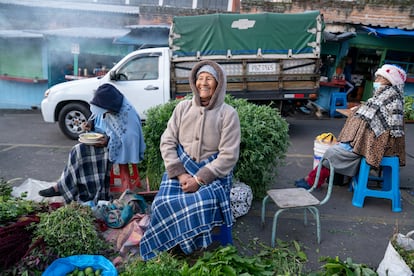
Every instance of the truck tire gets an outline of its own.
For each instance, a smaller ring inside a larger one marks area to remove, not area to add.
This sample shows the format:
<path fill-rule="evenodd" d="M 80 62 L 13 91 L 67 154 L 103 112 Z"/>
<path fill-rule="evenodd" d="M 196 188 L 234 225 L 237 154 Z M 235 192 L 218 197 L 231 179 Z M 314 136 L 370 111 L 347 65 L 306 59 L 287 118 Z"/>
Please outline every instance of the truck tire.
<path fill-rule="evenodd" d="M 62 108 L 59 114 L 58 121 L 59 126 L 63 134 L 69 138 L 73 140 L 77 139 L 82 130 L 81 126 L 83 122 L 86 122 L 89 117 L 90 117 L 91 113 L 87 104 L 81 103 L 69 103 Z"/>

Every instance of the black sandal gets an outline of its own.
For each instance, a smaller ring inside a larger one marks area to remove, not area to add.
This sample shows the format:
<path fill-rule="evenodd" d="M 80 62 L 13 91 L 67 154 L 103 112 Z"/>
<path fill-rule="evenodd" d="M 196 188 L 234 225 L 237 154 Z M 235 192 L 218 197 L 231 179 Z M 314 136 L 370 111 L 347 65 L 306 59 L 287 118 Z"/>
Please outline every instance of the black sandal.
<path fill-rule="evenodd" d="M 42 190 L 39 191 L 39 195 L 45 197 L 50 197 L 59 196 L 61 195 L 59 191 L 55 191 L 54 187 L 52 187 Z"/>

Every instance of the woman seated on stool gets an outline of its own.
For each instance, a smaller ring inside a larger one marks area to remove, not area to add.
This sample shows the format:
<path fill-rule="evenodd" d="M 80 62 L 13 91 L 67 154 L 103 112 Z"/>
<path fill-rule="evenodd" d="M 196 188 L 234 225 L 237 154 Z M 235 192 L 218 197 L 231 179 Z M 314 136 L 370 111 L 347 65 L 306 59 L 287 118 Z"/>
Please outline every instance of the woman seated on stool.
<path fill-rule="evenodd" d="M 206 60 L 196 64 L 190 74 L 189 80 L 193 95 L 192 100 L 184 100 L 178 103 L 161 138 L 160 148 L 166 169 L 158 192 L 151 206 L 151 217 L 150 224 L 140 243 L 140 256 L 145 260 L 151 259 L 159 253 L 173 248 L 188 254 L 192 253 L 195 249 L 205 248 L 213 242 L 211 232 L 213 227 L 223 225 L 232 226 L 232 216 L 230 206 L 230 191 L 232 184 L 232 171 L 239 157 L 240 131 L 240 124 L 238 115 L 234 108 L 224 102 L 226 90 L 226 76 L 224 71 L 217 63 Z"/>
<path fill-rule="evenodd" d="M 83 125 L 85 130 L 92 130 L 106 134 L 96 144 L 90 145 L 81 143 L 74 146 L 70 152 L 68 162 L 55 186 L 39 191 L 40 195 L 45 197 L 60 196 L 64 197 L 66 204 L 74 200 L 79 200 L 83 202 L 103 200 L 109 200 L 109 177 L 112 164 L 137 164 L 143 159 L 145 148 L 141 125 L 141 120 L 135 109 L 123 95 L 113 86 L 109 84 L 104 84 L 98 88 L 90 104 L 93 119 L 93 125 Z"/>
<path fill-rule="evenodd" d="M 375 168 L 379 168 L 383 156 L 399 156 L 400 166 L 405 166 L 405 143 L 404 120 L 403 108 L 404 104 L 404 83 L 406 79 L 406 74 L 403 69 L 395 65 L 385 64 L 375 72 L 375 77 L 373 96 L 366 103 L 352 109 L 352 111 L 338 137 L 339 143 L 327 149 L 324 155 L 334 167 L 336 173 L 351 177 L 357 174 L 360 164 L 361 157 L 365 157 L 368 164 Z M 309 189 L 313 184 L 316 176 L 317 166 L 304 178 L 295 181 L 295 186 Z M 322 185 L 329 176 L 328 164 L 323 163 L 319 180 L 318 187 Z"/>

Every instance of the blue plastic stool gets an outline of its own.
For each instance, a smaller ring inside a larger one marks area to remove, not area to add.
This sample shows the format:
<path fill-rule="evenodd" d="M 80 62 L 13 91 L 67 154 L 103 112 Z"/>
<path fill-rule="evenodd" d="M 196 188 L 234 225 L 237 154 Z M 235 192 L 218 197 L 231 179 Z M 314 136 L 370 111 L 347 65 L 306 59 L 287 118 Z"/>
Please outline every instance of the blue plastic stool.
<path fill-rule="evenodd" d="M 330 117 L 334 117 L 339 115 L 341 116 L 343 115 L 339 113 L 335 110 L 338 109 L 347 109 L 348 105 L 347 100 L 347 94 L 343 92 L 335 92 L 331 94 L 330 103 L 330 113 L 329 111 Z"/>
<path fill-rule="evenodd" d="M 220 232 L 215 234 L 212 234 L 212 237 L 213 241 L 219 241 L 222 246 L 231 245 L 233 245 L 232 234 L 232 229 L 231 225 L 229 228 L 227 225 L 224 224 L 220 226 Z"/>
<path fill-rule="evenodd" d="M 364 204 L 365 197 L 371 197 L 389 199 L 392 201 L 392 212 L 402 212 L 401 203 L 401 198 L 399 180 L 399 158 L 395 156 L 390 157 L 383 157 L 383 158 L 380 164 L 382 172 L 382 177 L 370 177 L 369 175 L 371 166 L 367 163 L 365 158 L 361 158 L 360 170 L 358 176 L 353 178 L 354 187 L 353 188 L 354 192 L 352 202 L 354 206 L 362 208 Z M 382 190 L 377 190 L 368 188 L 368 180 L 382 181 Z"/>

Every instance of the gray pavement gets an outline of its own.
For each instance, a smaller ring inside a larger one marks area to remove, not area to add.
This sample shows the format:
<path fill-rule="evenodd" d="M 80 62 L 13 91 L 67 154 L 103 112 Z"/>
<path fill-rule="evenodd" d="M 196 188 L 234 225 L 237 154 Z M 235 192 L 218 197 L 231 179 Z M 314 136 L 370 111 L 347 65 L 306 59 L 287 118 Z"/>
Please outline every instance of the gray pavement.
<path fill-rule="evenodd" d="M 357 208 L 352 205 L 352 197 L 353 193 L 348 190 L 348 186 L 334 186 L 330 200 L 324 205 L 320 207 L 321 229 L 321 243 L 317 244 L 315 220 L 308 213 L 308 226 L 303 225 L 303 211 L 284 212 L 279 216 L 277 238 L 285 241 L 296 240 L 302 245 L 309 259 L 306 268 L 314 271 L 320 268 L 324 263 L 318 261 L 320 257 L 326 256 L 333 257 L 339 256 L 344 261 L 348 256 L 356 263 L 364 263 L 376 269 L 382 259 L 390 237 L 396 232 L 405 234 L 414 229 L 414 198 L 410 192 L 414 187 L 414 124 L 406 124 L 406 137 L 407 157 L 407 166 L 400 168 L 400 181 L 403 211 L 399 213 L 391 212 L 391 201 L 383 199 L 367 198 L 363 208 Z M 293 187 L 294 180 L 306 175 L 313 166 L 313 144 L 316 136 L 324 132 L 331 132 L 338 135 L 345 121 L 345 118 L 325 118 L 319 119 L 300 115 L 293 117 L 287 117 L 290 127 L 289 135 L 291 144 L 288 151 L 286 165 L 278 169 L 278 175 L 271 184 L 269 188 L 278 188 Z M 270 246 L 273 216 L 277 208 L 270 201 L 267 205 L 265 227 L 261 226 L 260 218 L 261 210 L 261 201 L 255 200 L 248 215 L 238 219 L 234 229 L 234 236 L 239 246 L 243 247 L 248 242 L 257 238 Z M 315 194 L 319 197 L 326 192 L 326 188 Z"/>
<path fill-rule="evenodd" d="M 400 169 L 401 190 L 403 211 L 399 213 L 392 212 L 390 200 L 367 198 L 363 209 L 352 206 L 352 195 L 347 186 L 334 186 L 330 202 L 320 207 L 321 227 L 321 243 L 317 244 L 315 220 L 309 214 L 307 227 L 303 225 L 303 213 L 299 211 L 284 212 L 279 218 L 277 238 L 286 241 L 296 240 L 301 244 L 309 259 L 306 269 L 317 270 L 324 263 L 318 262 L 319 258 L 325 256 L 334 257 L 338 256 L 343 260 L 350 256 L 355 263 L 364 263 L 375 269 L 383 257 L 389 239 L 395 232 L 406 233 L 414 229 L 414 198 L 411 192 L 414 188 L 414 124 L 406 124 L 407 165 Z M 40 111 L 18 111 L 0 110 L 0 178 L 7 180 L 13 179 L 15 186 L 30 178 L 43 181 L 54 181 L 58 178 L 67 159 L 69 150 L 77 142 L 66 139 L 56 125 L 43 122 Z M 337 135 L 342 127 L 345 119 L 324 117 L 320 119 L 310 116 L 299 114 L 286 118 L 290 126 L 290 143 L 285 166 L 278 168 L 278 175 L 268 188 L 292 187 L 295 179 L 302 177 L 308 173 L 313 163 L 313 143 L 316 136 L 323 132 L 331 132 Z M 255 199 L 248 214 L 237 219 L 233 232 L 234 244 L 245 253 L 254 252 L 253 240 L 270 245 L 272 220 L 276 207 L 270 201 L 267 206 L 266 223 L 263 228 L 260 221 L 261 203 L 260 199 Z M 326 190 L 323 189 L 315 194 L 320 197 Z"/>

